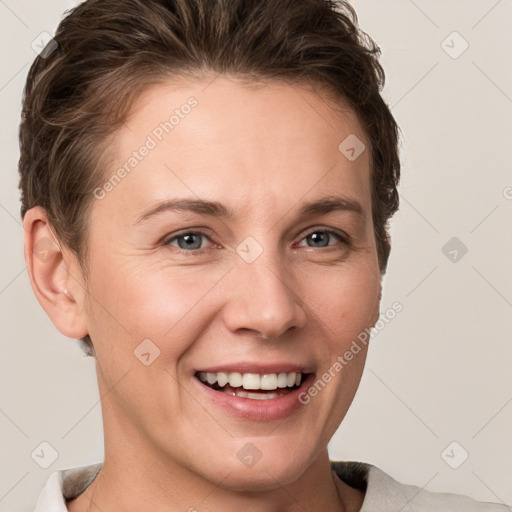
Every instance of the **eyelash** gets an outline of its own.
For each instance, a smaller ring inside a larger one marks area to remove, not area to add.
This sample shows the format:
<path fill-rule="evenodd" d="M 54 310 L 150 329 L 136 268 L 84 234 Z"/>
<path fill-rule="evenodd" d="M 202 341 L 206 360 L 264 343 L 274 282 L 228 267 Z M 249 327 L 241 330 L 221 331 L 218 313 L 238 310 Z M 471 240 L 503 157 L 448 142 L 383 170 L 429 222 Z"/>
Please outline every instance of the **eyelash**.
<path fill-rule="evenodd" d="M 325 233 L 336 237 L 346 246 L 350 245 L 350 238 L 346 233 L 340 232 L 330 229 L 319 229 L 317 228 L 310 231 L 303 236 L 300 241 L 304 240 L 309 236 L 316 233 Z M 212 243 L 214 243 L 207 234 L 201 231 L 188 231 L 173 236 L 163 241 L 163 245 L 170 246 L 171 242 L 188 235 L 197 235 L 205 237 Z M 180 254 L 193 255 L 201 254 L 210 249 L 208 248 L 204 248 L 187 250 L 175 246 L 171 246 L 176 248 Z M 328 245 L 328 246 L 318 248 L 321 249 L 326 249 L 335 245 Z M 315 247 L 307 247 L 311 249 L 315 249 Z"/>

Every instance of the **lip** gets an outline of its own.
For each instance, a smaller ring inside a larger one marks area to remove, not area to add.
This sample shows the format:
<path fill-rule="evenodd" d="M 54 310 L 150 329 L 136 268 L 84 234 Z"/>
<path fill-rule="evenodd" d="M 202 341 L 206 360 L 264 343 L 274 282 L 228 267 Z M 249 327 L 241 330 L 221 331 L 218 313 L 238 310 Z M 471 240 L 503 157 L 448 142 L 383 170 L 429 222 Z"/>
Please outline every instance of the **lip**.
<path fill-rule="evenodd" d="M 307 367 L 294 364 L 286 363 L 281 364 L 277 363 L 262 364 L 258 364 L 246 362 L 240 362 L 242 363 L 228 364 L 197 369 L 194 373 L 203 372 L 217 373 L 220 372 L 230 373 L 235 372 L 242 373 L 254 373 L 262 375 L 276 373 L 289 373 L 293 372 L 300 373 L 305 373 L 309 374 L 312 373 L 312 369 Z"/>
<path fill-rule="evenodd" d="M 259 422 L 281 420 L 289 416 L 298 410 L 303 405 L 299 400 L 299 395 L 313 383 L 315 377 L 315 373 L 309 373 L 306 378 L 297 389 L 291 391 L 286 395 L 276 398 L 264 400 L 258 400 L 234 396 L 223 392 L 214 390 L 203 383 L 195 376 L 192 378 L 199 393 L 206 397 L 208 401 L 228 414 L 236 418 Z M 234 366 L 223 366 L 221 370 L 214 367 L 208 369 L 199 371 L 209 371 L 213 372 L 224 371 L 238 371 L 241 373 L 273 373 L 297 371 L 302 371 L 297 367 L 293 367 L 296 369 L 283 370 L 286 366 L 281 365 L 277 368 L 270 370 L 271 366 L 264 366 L 263 369 L 259 366 L 251 365 L 249 370 L 239 371 L 244 367 L 240 365 Z M 304 371 L 301 373 L 308 373 Z"/>

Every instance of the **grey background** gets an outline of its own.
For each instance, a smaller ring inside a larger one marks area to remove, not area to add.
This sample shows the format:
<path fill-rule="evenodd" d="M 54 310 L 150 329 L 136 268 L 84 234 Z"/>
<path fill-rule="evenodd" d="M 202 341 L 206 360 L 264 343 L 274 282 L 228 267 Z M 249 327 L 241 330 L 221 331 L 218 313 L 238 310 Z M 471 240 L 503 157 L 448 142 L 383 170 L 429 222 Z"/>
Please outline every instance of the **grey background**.
<path fill-rule="evenodd" d="M 362 27 L 381 45 L 387 78 L 385 96 L 404 133 L 401 208 L 392 225 L 393 248 L 382 301 L 382 312 L 399 300 L 404 310 L 373 338 L 365 373 L 353 406 L 330 445 L 331 458 L 372 462 L 399 480 L 432 490 L 464 493 L 479 500 L 512 503 L 512 342 L 510 332 L 512 305 L 512 67 L 512 1 L 406 0 L 353 0 Z M 1 354 L 0 365 L 0 511 L 30 511 L 44 482 L 53 470 L 101 461 L 103 453 L 100 405 L 92 360 L 83 357 L 76 342 L 59 335 L 33 296 L 24 265 L 17 185 L 17 132 L 23 83 L 35 54 L 30 45 L 44 30 L 52 34 L 64 10 L 78 3 L 61 0 L 0 0 L 2 59 L 0 81 L 2 180 L 0 191 L 0 221 L 2 244 L 0 279 Z M 30 456 L 43 442 L 49 443 L 57 451 L 57 459 L 45 470 Z M 469 249 L 454 262 L 453 247 L 442 248 L 454 236 Z M 451 466 L 461 462 L 466 451 L 470 456 L 455 470 Z"/>

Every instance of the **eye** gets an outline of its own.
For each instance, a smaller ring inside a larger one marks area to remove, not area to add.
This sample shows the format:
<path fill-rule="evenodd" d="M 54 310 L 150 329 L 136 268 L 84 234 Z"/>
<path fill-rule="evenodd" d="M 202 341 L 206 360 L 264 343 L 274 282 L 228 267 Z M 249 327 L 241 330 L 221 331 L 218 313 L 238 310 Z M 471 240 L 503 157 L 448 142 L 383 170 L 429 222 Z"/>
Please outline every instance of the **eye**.
<path fill-rule="evenodd" d="M 202 241 L 205 239 L 210 240 L 204 233 L 198 232 L 186 232 L 172 237 L 165 242 L 166 245 L 172 245 L 180 249 L 184 250 L 188 252 L 195 251 L 199 251 L 206 248 L 202 246 Z M 177 245 L 174 243 L 176 241 Z"/>
<path fill-rule="evenodd" d="M 205 241 L 212 243 L 209 237 L 204 233 L 197 231 L 192 231 L 174 235 L 163 243 L 169 245 L 188 253 L 201 252 L 207 249 L 208 245 Z M 307 241 L 308 247 L 317 248 L 329 247 L 335 245 L 340 242 L 348 246 L 349 242 L 348 235 L 344 235 L 332 230 L 328 230 L 316 229 L 303 237 L 299 246 L 303 246 L 302 241 Z"/>
<path fill-rule="evenodd" d="M 311 232 L 302 239 L 312 243 L 309 247 L 327 247 L 335 244 L 329 243 L 334 239 L 336 244 L 336 240 L 344 243 L 344 244 L 348 243 L 346 238 L 340 234 L 334 231 L 330 230 L 321 230 L 317 229 L 317 230 Z"/>

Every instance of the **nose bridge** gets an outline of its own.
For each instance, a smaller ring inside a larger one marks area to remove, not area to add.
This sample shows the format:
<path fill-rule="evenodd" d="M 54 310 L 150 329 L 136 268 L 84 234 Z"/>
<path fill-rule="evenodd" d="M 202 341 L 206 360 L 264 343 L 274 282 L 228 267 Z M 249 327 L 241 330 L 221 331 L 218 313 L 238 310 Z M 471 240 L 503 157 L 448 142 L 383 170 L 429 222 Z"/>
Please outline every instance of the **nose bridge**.
<path fill-rule="evenodd" d="M 274 338 L 283 334 L 290 328 L 303 326 L 305 319 L 305 313 L 300 302 L 300 295 L 292 272 L 287 272 L 286 263 L 276 248 L 266 247 L 261 247 L 259 255 L 253 260 L 244 256 L 257 248 L 251 245 L 250 240 L 247 247 L 241 244 L 237 251 L 241 255 L 235 266 L 232 301 L 229 308 L 230 314 L 227 322 L 231 330 L 244 329 L 252 330 L 264 338 Z M 244 254 L 243 249 L 249 250 Z"/>

